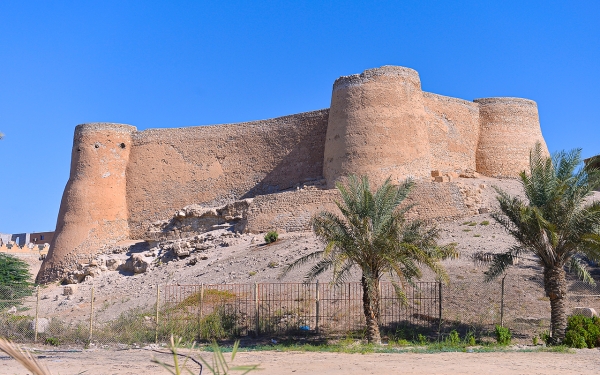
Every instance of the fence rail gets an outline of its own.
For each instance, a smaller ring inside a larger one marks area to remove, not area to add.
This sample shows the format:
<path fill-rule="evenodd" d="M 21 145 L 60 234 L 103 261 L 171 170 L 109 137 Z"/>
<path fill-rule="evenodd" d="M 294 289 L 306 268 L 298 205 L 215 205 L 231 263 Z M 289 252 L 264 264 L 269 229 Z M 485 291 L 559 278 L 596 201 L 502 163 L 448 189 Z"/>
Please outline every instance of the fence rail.
<path fill-rule="evenodd" d="M 98 299 L 93 287 L 89 291 L 76 296 L 78 302 L 68 313 L 57 310 L 55 301 L 40 298 L 39 292 L 19 300 L 0 300 L 0 335 L 16 342 L 85 345 L 132 345 L 166 341 L 172 333 L 189 341 L 265 335 L 335 335 L 365 329 L 361 283 L 347 283 L 337 287 L 327 283 L 260 283 L 255 284 L 181 285 L 165 285 L 156 287 L 145 305 L 124 310 L 117 316 L 108 315 L 117 300 Z M 406 300 L 399 298 L 392 284 L 385 282 L 380 283 L 379 323 L 383 330 L 390 334 L 404 333 L 409 339 L 418 332 L 432 337 L 446 334 L 453 329 L 482 336 L 489 334 L 497 324 L 509 327 L 517 340 L 528 340 L 549 328 L 550 306 L 539 280 L 508 278 L 488 283 L 456 280 L 447 285 L 436 282 L 419 282 L 404 289 Z M 568 307 L 592 307 L 600 311 L 600 286 L 593 287 L 571 279 L 569 283 Z"/>

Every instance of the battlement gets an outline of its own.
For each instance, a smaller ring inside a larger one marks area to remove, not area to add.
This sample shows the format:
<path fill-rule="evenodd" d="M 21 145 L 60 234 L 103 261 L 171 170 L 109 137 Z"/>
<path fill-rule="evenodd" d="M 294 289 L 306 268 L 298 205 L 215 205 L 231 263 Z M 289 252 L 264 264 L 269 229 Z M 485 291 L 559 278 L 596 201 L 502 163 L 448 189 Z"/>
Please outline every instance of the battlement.
<path fill-rule="evenodd" d="M 536 103 L 528 99 L 512 98 L 482 98 L 472 102 L 421 91 L 420 75 L 413 69 L 395 66 L 385 66 L 338 78 L 333 84 L 330 108 L 271 119 L 236 124 L 139 131 L 132 125 L 105 123 L 80 124 L 75 129 L 70 178 L 65 189 L 57 222 L 56 236 L 51 244 L 51 250 L 38 275 L 38 281 L 44 282 L 60 278 L 64 270 L 94 257 L 105 245 L 125 239 L 143 239 L 150 223 L 170 218 L 175 210 L 193 204 L 219 206 L 241 199 L 264 196 L 293 190 L 299 186 L 312 185 L 318 190 L 331 189 L 348 174 L 368 175 L 375 184 L 390 176 L 396 182 L 411 176 L 429 182 L 431 170 L 451 171 L 474 170 L 488 176 L 516 177 L 527 166 L 530 149 L 539 141 L 546 148 L 540 127 Z M 301 194 L 303 202 L 329 202 L 331 195 L 309 191 Z M 275 222 L 268 217 L 277 213 L 259 210 L 251 214 L 262 222 Z M 432 207 L 427 217 L 444 216 L 438 208 Z M 282 211 L 288 212 L 284 195 L 280 195 Z M 435 191 L 422 184 L 421 192 Z"/>

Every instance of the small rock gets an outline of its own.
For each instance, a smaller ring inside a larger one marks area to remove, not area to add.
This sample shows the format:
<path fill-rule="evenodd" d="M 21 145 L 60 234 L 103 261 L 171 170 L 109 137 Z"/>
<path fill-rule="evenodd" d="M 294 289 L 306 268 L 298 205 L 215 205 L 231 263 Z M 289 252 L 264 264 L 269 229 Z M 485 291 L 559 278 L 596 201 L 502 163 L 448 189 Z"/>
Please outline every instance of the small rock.
<path fill-rule="evenodd" d="M 63 288 L 63 295 L 66 296 L 74 295 L 77 291 L 77 285 L 69 285 L 64 287 Z"/>
<path fill-rule="evenodd" d="M 489 213 L 489 209 L 490 208 L 484 207 L 478 209 L 479 214 L 484 214 Z"/>
<path fill-rule="evenodd" d="M 128 260 L 125 263 L 120 265 L 118 269 L 123 271 L 130 272 L 137 274 L 146 272 L 149 266 L 149 262 L 145 260 L 141 254 L 132 254 Z"/>
<path fill-rule="evenodd" d="M 16 306 L 12 306 L 7 312 L 9 314 L 15 314 L 17 313 L 17 309 Z"/>
<path fill-rule="evenodd" d="M 118 269 L 118 268 L 122 263 L 123 262 L 119 259 L 112 259 L 112 258 L 106 260 L 106 268 L 109 270 L 114 271 Z"/>
<path fill-rule="evenodd" d="M 587 307 L 574 307 L 572 315 L 583 315 L 583 316 L 591 318 L 595 316 L 598 316 L 598 314 L 595 310 L 595 309 Z"/>
<path fill-rule="evenodd" d="M 48 329 L 50 321 L 46 318 L 38 318 L 37 321 L 37 332 L 40 333 L 45 333 Z M 36 329 L 36 321 L 35 319 L 31 321 L 30 320 L 29 329 L 33 331 Z"/>

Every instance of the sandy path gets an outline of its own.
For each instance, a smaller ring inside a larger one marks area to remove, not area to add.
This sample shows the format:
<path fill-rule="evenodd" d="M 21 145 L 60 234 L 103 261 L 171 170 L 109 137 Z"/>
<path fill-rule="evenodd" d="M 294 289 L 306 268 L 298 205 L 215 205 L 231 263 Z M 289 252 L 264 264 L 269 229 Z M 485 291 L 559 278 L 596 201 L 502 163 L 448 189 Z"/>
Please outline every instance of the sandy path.
<path fill-rule="evenodd" d="M 322 374 L 326 375 L 357 374 L 525 374 L 598 374 L 600 367 L 600 350 L 578 350 L 575 354 L 518 352 L 514 353 L 454 353 L 420 354 L 407 353 L 395 354 L 365 354 L 314 353 L 298 352 L 263 352 L 239 353 L 235 364 L 251 364 L 260 363 L 262 370 L 254 373 L 267 375 L 274 374 Z M 110 375 L 142 374 L 147 375 L 167 374 L 167 371 L 149 361 L 153 353 L 143 350 L 109 351 L 103 350 L 90 350 L 77 353 L 48 353 L 41 360 L 49 367 L 53 374 L 74 375 L 86 370 L 85 374 Z M 0 374 L 8 374 L 23 375 L 28 373 L 13 360 L 5 356 L 0 356 Z M 171 359 L 168 355 L 156 354 L 159 359 L 169 363 Z M 206 358 L 210 358 L 210 353 L 200 353 Z"/>

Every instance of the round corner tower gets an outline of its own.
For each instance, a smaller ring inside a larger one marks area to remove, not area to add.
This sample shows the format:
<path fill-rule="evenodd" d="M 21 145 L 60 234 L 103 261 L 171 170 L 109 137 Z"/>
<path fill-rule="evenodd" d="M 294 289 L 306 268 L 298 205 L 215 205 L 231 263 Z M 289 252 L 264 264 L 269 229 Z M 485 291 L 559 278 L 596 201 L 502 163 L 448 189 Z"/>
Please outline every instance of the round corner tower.
<path fill-rule="evenodd" d="M 374 183 L 378 184 L 390 176 L 394 182 L 410 176 L 428 176 L 430 172 L 428 133 L 424 121 L 425 114 L 422 91 L 418 73 L 412 69 L 394 66 L 384 66 L 380 68 L 366 70 L 361 74 L 340 77 L 334 82 L 325 144 L 323 173 L 329 188 L 333 187 L 337 181 L 349 174 L 368 175 Z"/>
<path fill-rule="evenodd" d="M 504 97 L 485 98 L 473 100 L 479 105 L 480 112 L 480 136 L 476 156 L 477 171 L 487 176 L 494 177 L 515 177 L 529 168 L 529 158 L 530 152 L 537 142 L 540 142 L 544 151 L 549 155 L 541 130 L 536 102 L 527 99 Z"/>
<path fill-rule="evenodd" d="M 125 174 L 132 142 L 131 133 L 137 130 L 134 126 L 109 123 L 91 123 L 76 126 L 72 154 L 70 176 L 63 195 L 57 221 L 56 232 L 51 244 L 49 253 L 42 265 L 37 277 L 37 282 L 48 282 L 63 278 L 65 270 L 73 269 L 81 262 L 87 262 L 96 255 L 102 245 L 125 238 L 129 235 L 128 220 L 128 212 L 126 200 L 126 178 Z"/>

